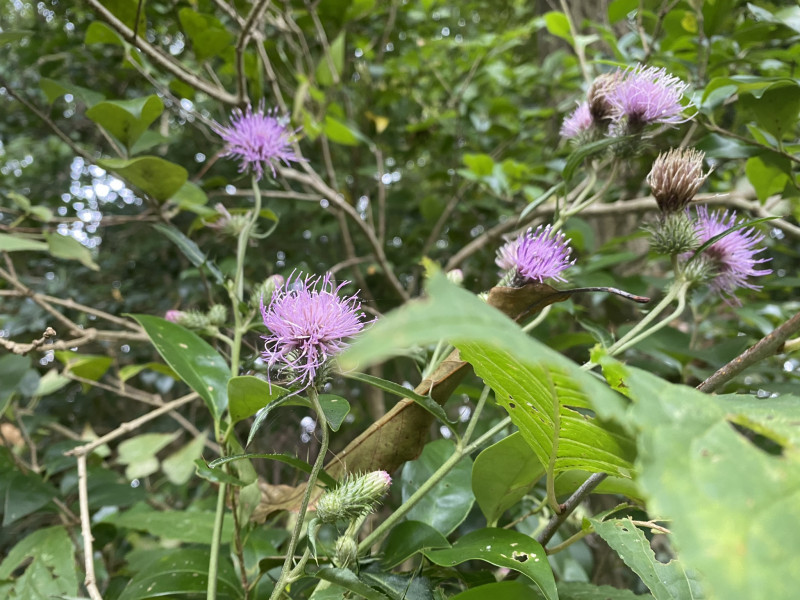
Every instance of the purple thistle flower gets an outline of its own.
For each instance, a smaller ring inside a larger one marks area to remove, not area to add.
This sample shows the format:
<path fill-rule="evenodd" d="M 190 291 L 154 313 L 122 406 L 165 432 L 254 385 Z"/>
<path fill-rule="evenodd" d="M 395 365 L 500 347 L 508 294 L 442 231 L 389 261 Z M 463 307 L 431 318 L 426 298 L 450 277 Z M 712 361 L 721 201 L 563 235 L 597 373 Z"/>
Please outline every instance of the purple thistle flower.
<path fill-rule="evenodd" d="M 668 74 L 664 68 L 648 67 L 639 64 L 635 68 L 627 70 L 623 79 L 613 89 L 608 97 L 615 123 L 612 133 L 617 134 L 627 128 L 635 132 L 652 123 L 675 124 L 689 120 L 682 116 L 683 107 L 680 102 L 688 85 L 675 76 Z"/>
<path fill-rule="evenodd" d="M 233 110 L 229 127 L 216 124 L 214 128 L 227 145 L 222 156 L 240 159 L 239 172 L 252 171 L 259 181 L 263 176 L 265 167 L 270 167 L 273 177 L 277 176 L 275 166 L 281 161 L 288 166 L 290 162 L 300 160 L 291 147 L 293 132 L 280 120 L 274 116 L 275 110 L 265 112 L 263 100 L 255 112 L 250 105 L 243 111 L 237 108 Z"/>
<path fill-rule="evenodd" d="M 551 278 L 561 281 L 566 281 L 560 274 L 566 269 L 574 264 L 575 260 L 569 260 L 571 249 L 563 233 L 555 233 L 548 224 L 545 228 L 540 225 L 535 231 L 531 228 L 499 249 L 497 253 L 496 264 L 505 271 L 515 271 L 514 282 L 518 287 L 532 281 L 543 282 L 546 278 Z"/>
<path fill-rule="evenodd" d="M 581 102 L 570 115 L 565 118 L 559 133 L 563 138 L 575 138 L 588 131 L 593 127 L 594 121 L 587 102 Z"/>
<path fill-rule="evenodd" d="M 729 295 L 733 303 L 738 303 L 733 295 L 737 288 L 744 287 L 758 291 L 762 287 L 747 282 L 747 278 L 773 273 L 771 269 L 757 269 L 756 265 L 772 260 L 767 258 L 756 259 L 755 255 L 765 250 L 764 247 L 756 248 L 764 239 L 763 235 L 750 228 L 744 228 L 730 233 L 704 250 L 703 255 L 714 269 L 713 278 L 710 284 L 711 288 L 722 295 Z M 701 245 L 710 239 L 742 223 L 744 220 L 737 220 L 735 211 L 716 211 L 710 214 L 706 206 L 698 206 L 695 227 L 698 239 Z"/>
<path fill-rule="evenodd" d="M 180 318 L 182 317 L 184 313 L 178 310 L 167 310 L 164 316 L 165 320 L 175 323 L 179 322 Z"/>
<path fill-rule="evenodd" d="M 299 272 L 295 278 L 293 273 L 283 286 L 274 291 L 269 306 L 265 307 L 262 299 L 260 307 L 264 324 L 272 333 L 262 337 L 266 342 L 262 355 L 270 367 L 281 362 L 293 377 L 289 383 L 301 383 L 304 389 L 315 382 L 318 372 L 329 359 L 344 350 L 348 345 L 343 339 L 359 333 L 365 325 L 357 294 L 343 298 L 337 294 L 349 282 L 345 281 L 335 287 L 329 272 L 323 277 L 308 275 L 304 278 Z"/>

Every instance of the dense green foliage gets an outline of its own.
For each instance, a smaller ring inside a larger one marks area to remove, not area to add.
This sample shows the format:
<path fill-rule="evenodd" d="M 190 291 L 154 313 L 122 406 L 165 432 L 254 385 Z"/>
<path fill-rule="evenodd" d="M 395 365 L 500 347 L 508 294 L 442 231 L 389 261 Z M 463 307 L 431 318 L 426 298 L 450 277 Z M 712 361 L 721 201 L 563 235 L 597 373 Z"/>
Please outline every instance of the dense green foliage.
<path fill-rule="evenodd" d="M 88 0 L 78 3 L 13 0 L 0 5 L 0 508 L 0 596 L 11 598 L 243 598 L 576 599 L 793 598 L 800 581 L 800 395 L 797 391 L 798 307 L 800 104 L 800 9 L 777 2 L 630 0 L 564 2 L 396 0 L 188 1 Z M 648 243 L 661 218 L 645 178 L 659 153 L 678 146 L 701 149 L 711 173 L 694 201 L 733 211 L 763 234 L 767 274 L 723 299 L 706 281 L 687 280 L 686 256 L 662 257 Z M 291 393 L 264 363 L 260 301 L 268 304 L 277 279 L 296 273 L 331 273 L 359 293 L 370 322 L 326 385 Z M 576 143 L 560 137 L 560 127 L 598 75 L 639 63 L 661 67 L 688 84 L 683 122 L 626 139 Z M 256 182 L 223 152 L 218 126 L 228 124 L 233 109 L 262 103 L 292 130 L 301 159 Z M 569 237 L 576 261 L 560 282 L 515 290 L 499 285 L 494 254 L 507 238 L 549 222 Z M 322 524 L 313 510 L 321 489 L 334 490 L 347 472 L 389 470 L 393 486 L 373 513 L 374 497 Z M 611 287 L 629 294 L 577 291 L 578 287 Z M 171 309 L 190 314 L 177 323 L 162 317 Z M 631 302 L 631 294 L 653 297 L 649 305 Z"/>

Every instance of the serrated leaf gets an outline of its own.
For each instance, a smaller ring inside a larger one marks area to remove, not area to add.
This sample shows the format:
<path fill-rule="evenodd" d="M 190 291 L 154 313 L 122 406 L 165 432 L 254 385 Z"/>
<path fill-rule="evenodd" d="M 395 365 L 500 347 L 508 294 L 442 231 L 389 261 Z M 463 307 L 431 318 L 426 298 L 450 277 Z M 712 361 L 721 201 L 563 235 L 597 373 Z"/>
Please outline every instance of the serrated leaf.
<path fill-rule="evenodd" d="M 230 378 L 230 367 L 214 348 L 194 333 L 179 325 L 151 315 L 130 314 L 143 328 L 159 353 L 181 379 L 202 397 L 213 418 L 218 422 L 228 406 L 227 383 Z"/>
<path fill-rule="evenodd" d="M 705 597 L 695 576 L 687 573 L 685 566 L 679 561 L 674 559 L 665 564 L 658 561 L 644 533 L 635 526 L 630 518 L 602 520 L 589 518 L 596 532 L 646 584 L 656 600 L 682 600 L 688 598 L 699 600 Z"/>
<path fill-rule="evenodd" d="M 527 576 L 536 584 L 547 600 L 558 600 L 558 595 L 553 574 L 542 546 L 532 538 L 517 531 L 493 528 L 486 528 L 471 532 L 461 537 L 449 549 L 424 551 L 425 556 L 434 563 L 443 566 L 453 566 L 469 560 L 481 560 L 497 566 L 509 568 Z"/>

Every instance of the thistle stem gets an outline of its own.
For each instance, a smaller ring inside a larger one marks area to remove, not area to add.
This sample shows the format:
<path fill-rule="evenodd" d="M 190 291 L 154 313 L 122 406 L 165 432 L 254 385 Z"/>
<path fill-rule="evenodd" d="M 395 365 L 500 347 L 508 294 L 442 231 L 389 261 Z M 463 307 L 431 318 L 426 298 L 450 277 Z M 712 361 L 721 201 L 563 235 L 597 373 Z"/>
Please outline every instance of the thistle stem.
<path fill-rule="evenodd" d="M 290 540 L 282 570 L 269 600 L 276 600 L 283 594 L 283 588 L 287 585 L 292 569 L 292 563 L 297 545 L 300 537 L 308 506 L 319 474 L 323 466 L 329 443 L 329 434 L 327 420 L 321 407 L 317 391 L 313 385 L 307 389 L 308 396 L 317 415 L 318 422 L 321 428 L 321 440 L 319 453 L 313 465 L 302 500 L 296 523 Z"/>
<path fill-rule="evenodd" d="M 221 538 L 225 509 L 225 499 L 227 491 L 227 483 L 220 482 L 218 491 L 218 495 L 210 550 L 208 574 L 207 596 L 207 600 L 216 600 L 219 558 L 221 543 Z"/>

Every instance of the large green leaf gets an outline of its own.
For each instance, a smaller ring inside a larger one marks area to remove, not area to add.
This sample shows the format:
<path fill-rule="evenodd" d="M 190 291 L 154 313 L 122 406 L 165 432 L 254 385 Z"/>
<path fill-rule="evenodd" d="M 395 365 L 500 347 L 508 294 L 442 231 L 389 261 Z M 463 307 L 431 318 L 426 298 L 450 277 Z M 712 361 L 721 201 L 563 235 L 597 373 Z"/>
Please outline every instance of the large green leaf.
<path fill-rule="evenodd" d="M 180 548 L 174 550 L 151 561 L 132 578 L 117 600 L 142 600 L 152 598 L 195 597 L 205 594 L 208 583 L 208 550 Z M 216 600 L 235 600 L 243 597 L 241 583 L 230 560 L 224 555 L 220 557 Z"/>
<path fill-rule="evenodd" d="M 94 262 L 90 250 L 74 238 L 56 233 L 45 234 L 45 239 L 48 245 L 49 252 L 53 257 L 69 260 L 75 260 L 94 271 L 98 271 L 100 268 L 98 264 Z"/>
<path fill-rule="evenodd" d="M 146 433 L 125 440 L 118 447 L 118 462 L 126 466 L 126 477 L 131 480 L 146 477 L 158 471 L 160 463 L 156 456 L 159 451 L 171 443 L 180 435 L 180 430 L 173 433 Z"/>
<path fill-rule="evenodd" d="M 791 131 L 795 129 L 800 112 L 800 84 L 793 80 L 784 80 L 773 83 L 763 90 L 759 98 L 751 94 L 742 94 L 739 99 L 742 108 L 750 112 L 756 119 L 760 127 L 764 129 L 780 140 L 787 131 Z"/>
<path fill-rule="evenodd" d="M 98 166 L 114 172 L 158 201 L 163 202 L 171 198 L 184 184 L 188 178 L 188 173 L 184 167 L 155 156 L 143 156 L 133 159 L 103 159 L 97 161 Z"/>
<path fill-rule="evenodd" d="M 519 432 L 516 432 L 482 451 L 475 460 L 472 472 L 472 488 L 479 506 L 487 520 L 489 526 L 493 527 L 505 511 L 519 501 L 545 472 L 544 468 L 530 446 Z"/>
<path fill-rule="evenodd" d="M 230 368 L 222 357 L 204 340 L 194 333 L 179 325 L 151 315 L 135 314 L 131 316 L 142 326 L 158 352 L 181 379 L 203 398 L 214 419 L 218 421 L 228 406 L 227 383 L 230 377 Z"/>
<path fill-rule="evenodd" d="M 47 505 L 57 494 L 56 489 L 44 482 L 40 476 L 32 472 L 24 473 L 17 468 L 8 449 L 0 446 L 0 499 L 2 499 L 3 527 L 7 526 Z"/>
<path fill-rule="evenodd" d="M 391 569 L 403 562 L 410 557 L 426 548 L 445 548 L 450 546 L 445 537 L 436 529 L 426 523 L 418 521 L 402 521 L 391 530 L 384 543 L 382 550 L 382 565 L 387 569 Z"/>
<path fill-rule="evenodd" d="M 529 577 L 539 588 L 547 600 L 557 600 L 558 596 L 554 577 L 545 552 L 541 545 L 532 538 L 517 531 L 493 528 L 478 529 L 461 537 L 448 549 L 424 551 L 425 556 L 436 564 L 443 566 L 453 566 L 469 560 L 481 560 L 497 566 L 504 567 L 517 571 Z"/>
<path fill-rule="evenodd" d="M 11 588 L 6 590 L 6 598 L 23 600 L 46 600 L 56 597 L 75 597 L 78 593 L 78 584 L 74 562 L 74 548 L 69 534 L 64 527 L 56 526 L 36 530 L 16 544 L 8 553 L 0 565 L 0 580 L 16 579 Z"/>
<path fill-rule="evenodd" d="M 367 600 L 389 600 L 387 596 L 381 592 L 371 587 L 359 579 L 357 575 L 348 569 L 326 567 L 315 572 L 315 577 L 335 584 L 345 589 L 350 591 Z"/>
<path fill-rule="evenodd" d="M 127 100 L 107 100 L 97 103 L 86 111 L 86 116 L 96 123 L 101 126 L 118 140 L 129 150 L 144 132 L 163 112 L 164 104 L 156 94 L 143 97 Z"/>
<path fill-rule="evenodd" d="M 531 600 L 535 597 L 535 593 L 531 588 L 519 581 L 503 581 L 482 585 L 475 587 L 460 593 L 452 597 L 451 600 L 485 600 L 490 597 L 493 600 Z"/>
<path fill-rule="evenodd" d="M 639 430 L 639 484 L 647 499 L 648 511 L 668 520 L 680 558 L 698 572 L 709 596 L 733 600 L 757 598 L 790 598 L 796 594 L 796 584 L 786 574 L 800 572 L 800 453 L 794 444 L 796 437 L 784 434 L 788 421 L 778 423 L 773 439 L 785 438 L 787 444 L 781 456 L 768 454 L 731 426 L 730 421 L 742 421 L 730 399 L 707 396 L 690 387 L 670 384 L 649 373 L 628 367 L 606 358 L 603 362 L 604 371 L 611 382 L 635 401 L 622 412 L 618 406 L 597 405 L 597 409 L 633 423 Z M 769 429 L 769 419 L 755 413 L 759 427 Z"/>
<path fill-rule="evenodd" d="M 648 594 L 635 594 L 632 590 L 615 588 L 607 585 L 599 586 L 588 583 L 580 582 L 560 582 L 557 587 L 559 596 L 559 600 L 652 600 L 652 596 Z"/>
<path fill-rule="evenodd" d="M 594 399 L 604 399 L 608 403 L 616 400 L 617 394 L 573 362 L 546 346 L 524 334 L 516 323 L 466 290 L 448 282 L 444 275 L 436 273 L 429 280 L 426 299 L 410 302 L 381 320 L 355 342 L 339 359 L 344 368 L 373 363 L 411 346 L 433 343 L 441 339 L 451 341 L 461 352 L 461 358 L 471 363 L 477 375 L 493 388 L 499 403 L 505 407 L 542 464 L 547 466 L 553 454 L 555 472 L 573 469 L 630 477 L 635 450 L 634 441 L 616 425 L 599 422 L 591 413 Z"/>
<path fill-rule="evenodd" d="M 471 486 L 472 460 L 465 456 L 457 465 L 434 486 L 407 514 L 407 519 L 426 523 L 443 534 L 448 535 L 465 520 L 475 501 Z M 403 503 L 455 452 L 455 445 L 451 440 L 440 439 L 427 444 L 419 458 L 404 465 L 401 477 L 401 488 Z"/>
<path fill-rule="evenodd" d="M 69 94 L 76 98 L 82 100 L 89 108 L 104 99 L 103 94 L 97 92 L 68 82 L 54 80 L 47 78 L 42 78 L 39 84 L 46 96 L 49 103 L 53 102 L 64 95 Z"/>
<path fill-rule="evenodd" d="M 181 25 L 191 41 L 194 52 L 199 62 L 219 54 L 231 46 L 234 40 L 233 36 L 218 19 L 211 15 L 198 12 L 193 8 L 186 7 L 181 9 L 178 13 Z"/>
<path fill-rule="evenodd" d="M 642 531 L 637 528 L 630 518 L 602 520 L 590 518 L 595 531 L 647 585 L 656 600 L 683 600 L 687 598 L 699 600 L 705 597 L 695 575 L 688 572 L 680 561 L 675 559 L 665 564 L 657 560 L 649 542 Z"/>

